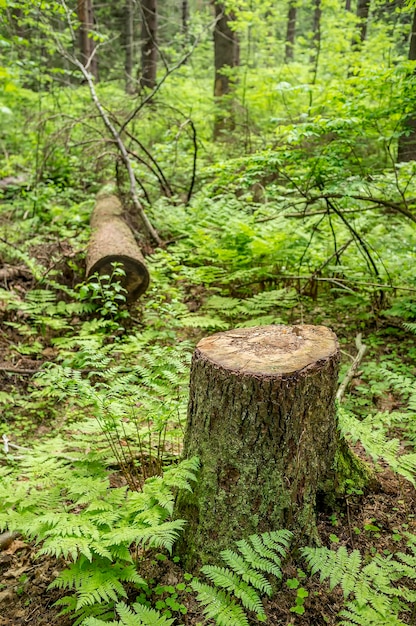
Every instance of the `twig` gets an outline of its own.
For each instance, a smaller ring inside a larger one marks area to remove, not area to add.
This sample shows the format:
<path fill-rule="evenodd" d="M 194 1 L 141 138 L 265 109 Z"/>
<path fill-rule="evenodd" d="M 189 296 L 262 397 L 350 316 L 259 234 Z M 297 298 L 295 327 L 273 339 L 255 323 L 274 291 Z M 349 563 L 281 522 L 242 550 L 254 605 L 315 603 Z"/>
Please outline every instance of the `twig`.
<path fill-rule="evenodd" d="M 27 369 L 10 366 L 1 366 L 0 364 L 0 371 L 11 373 L 13 373 L 23 375 L 31 375 L 39 372 L 41 368 L 35 369 Z"/>
<path fill-rule="evenodd" d="M 188 205 L 192 196 L 193 189 L 195 184 L 198 149 L 196 129 L 194 123 L 190 119 L 186 122 L 191 126 L 192 132 L 192 136 L 194 149 L 193 158 L 193 164 L 192 177 L 186 200 L 186 205 Z"/>
<path fill-rule="evenodd" d="M 355 342 L 356 347 L 358 351 L 357 356 L 356 356 L 338 390 L 336 395 L 336 399 L 338 402 L 342 402 L 344 396 L 347 388 L 354 375 L 367 351 L 367 346 L 361 343 L 362 335 L 360 332 L 356 337 Z"/>

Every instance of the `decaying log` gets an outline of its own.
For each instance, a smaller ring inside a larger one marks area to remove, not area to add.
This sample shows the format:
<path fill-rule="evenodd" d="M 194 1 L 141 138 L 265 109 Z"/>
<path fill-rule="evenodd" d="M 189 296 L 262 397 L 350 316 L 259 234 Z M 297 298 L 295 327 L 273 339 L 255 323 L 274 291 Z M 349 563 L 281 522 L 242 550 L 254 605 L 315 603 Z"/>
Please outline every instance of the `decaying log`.
<path fill-rule="evenodd" d="M 234 541 L 252 534 L 283 528 L 291 529 L 306 542 L 317 538 L 316 519 L 317 501 L 321 494 L 334 490 L 334 467 L 340 447 L 335 408 L 339 353 L 337 338 L 331 330 L 321 326 L 302 325 L 294 326 L 272 325 L 262 327 L 244 328 L 218 333 L 199 342 L 194 354 L 191 371 L 190 394 L 184 452 L 186 457 L 198 456 L 201 462 L 200 474 L 193 493 L 182 491 L 178 497 L 175 516 L 187 519 L 181 551 L 185 566 L 191 569 L 198 563 L 214 560 L 221 549 L 232 547 Z"/>
<path fill-rule="evenodd" d="M 97 272 L 101 275 L 111 275 L 113 271 L 112 264 L 116 262 L 122 265 L 126 277 L 120 281 L 127 292 L 127 299 L 129 303 L 134 302 L 139 296 L 145 292 L 149 284 L 149 273 L 146 267 L 143 256 L 130 229 L 122 217 L 123 211 L 120 201 L 115 195 L 107 195 L 103 194 L 97 196 L 97 201 L 90 220 L 92 234 L 89 244 L 86 262 L 87 278 Z"/>

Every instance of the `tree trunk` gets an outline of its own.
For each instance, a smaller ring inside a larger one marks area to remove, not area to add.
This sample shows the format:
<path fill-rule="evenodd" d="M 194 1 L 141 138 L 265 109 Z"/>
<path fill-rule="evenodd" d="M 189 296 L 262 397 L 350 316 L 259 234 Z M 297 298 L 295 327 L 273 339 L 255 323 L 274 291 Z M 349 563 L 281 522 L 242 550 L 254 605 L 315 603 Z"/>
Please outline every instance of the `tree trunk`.
<path fill-rule="evenodd" d="M 125 5 L 125 85 L 126 93 L 130 94 L 134 92 L 133 79 L 134 51 L 134 21 L 133 0 L 126 0 Z"/>
<path fill-rule="evenodd" d="M 312 41 L 312 48 L 309 60 L 309 63 L 314 66 L 315 81 L 316 80 L 317 66 L 319 58 L 320 47 L 321 37 L 321 19 L 322 13 L 321 4 L 321 0 L 314 0 L 314 4 L 313 25 L 312 30 L 313 34 Z"/>
<path fill-rule="evenodd" d="M 188 22 L 189 18 L 189 11 L 188 0 L 182 0 L 181 9 L 181 25 L 182 35 L 183 35 L 185 39 L 187 39 L 189 30 Z"/>
<path fill-rule="evenodd" d="M 214 96 L 217 106 L 221 108 L 216 115 L 214 123 L 214 139 L 219 138 L 221 134 L 227 131 L 233 130 L 235 126 L 234 109 L 230 94 L 232 94 L 233 89 L 234 77 L 230 74 L 230 70 L 239 65 L 239 44 L 236 32 L 231 29 L 230 25 L 235 18 L 233 14 L 226 14 L 224 5 L 217 2 L 214 4 L 215 10 L 216 24 L 214 30 L 214 55 L 215 71 Z"/>
<path fill-rule="evenodd" d="M 90 220 L 92 235 L 89 243 L 86 264 L 86 273 L 88 278 L 96 272 L 102 275 L 111 275 L 113 270 L 112 264 L 116 262 L 122 265 L 126 275 L 121 281 L 122 286 L 127 290 L 127 302 L 132 303 L 147 289 L 149 282 L 149 274 L 144 262 L 143 256 L 135 241 L 134 236 L 122 217 L 123 211 L 119 199 L 114 195 L 99 194 Z"/>
<path fill-rule="evenodd" d="M 353 47 L 359 50 L 366 39 L 369 13 L 370 7 L 370 0 L 358 0 L 357 9 L 356 13 L 358 20 L 358 36 L 353 43 Z"/>
<path fill-rule="evenodd" d="M 95 52 L 95 43 L 90 34 L 94 26 L 94 21 L 93 0 L 77 0 L 77 13 L 80 24 L 79 33 L 80 40 L 81 62 L 88 70 L 97 81 L 98 79 L 98 64 Z"/>
<path fill-rule="evenodd" d="M 406 162 L 416 160 L 416 114 L 414 113 L 407 117 L 404 124 L 404 133 L 400 136 L 398 144 L 398 162 Z M 410 61 L 416 61 L 416 8 L 413 15 L 408 57 Z M 409 76 L 409 85 L 405 88 L 413 90 L 413 85 L 411 80 L 411 76 Z M 413 75 L 414 77 L 415 72 L 414 70 Z"/>
<path fill-rule="evenodd" d="M 289 4 L 287 24 L 286 38 L 285 51 L 285 63 L 293 61 L 294 57 L 295 32 L 296 30 L 296 19 L 297 13 L 296 0 L 290 0 Z"/>
<path fill-rule="evenodd" d="M 346 0 L 345 3 L 345 10 L 347 11 L 351 11 L 351 0 Z"/>
<path fill-rule="evenodd" d="M 239 329 L 218 333 L 199 342 L 194 354 L 191 371 L 190 394 L 184 452 L 186 457 L 198 456 L 201 462 L 200 476 L 193 493 L 180 493 L 175 514 L 188 520 L 180 550 L 186 567 L 192 568 L 199 563 L 214 560 L 219 551 L 232 545 L 232 541 L 262 532 L 284 528 L 292 530 L 307 541 L 316 538 L 316 506 L 320 492 L 335 491 L 334 465 L 340 446 L 337 433 L 335 406 L 339 353 L 337 338 L 330 329 L 320 326 L 301 325 L 290 327 L 279 325 Z"/>
<path fill-rule="evenodd" d="M 152 89 L 156 86 L 157 60 L 157 0 L 141 0 L 141 17 L 142 21 L 141 36 L 141 69 L 140 86 Z"/>

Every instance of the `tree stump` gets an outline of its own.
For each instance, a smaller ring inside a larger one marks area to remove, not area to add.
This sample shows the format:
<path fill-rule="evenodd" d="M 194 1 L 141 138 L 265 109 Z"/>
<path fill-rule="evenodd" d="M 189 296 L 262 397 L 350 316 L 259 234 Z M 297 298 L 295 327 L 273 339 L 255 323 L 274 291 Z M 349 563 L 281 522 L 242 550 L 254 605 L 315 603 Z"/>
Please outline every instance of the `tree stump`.
<path fill-rule="evenodd" d="M 149 284 L 149 273 L 146 267 L 143 256 L 130 229 L 122 217 L 123 211 L 120 201 L 115 195 L 98 195 L 90 221 L 92 233 L 88 248 L 86 263 L 88 277 L 97 272 L 102 275 L 111 275 L 113 270 L 113 263 L 120 263 L 125 273 L 125 277 L 120 281 L 127 292 L 127 301 L 132 304 L 139 296 L 145 292 Z"/>
<path fill-rule="evenodd" d="M 214 559 L 220 550 L 232 546 L 233 542 L 250 534 L 285 528 L 292 530 L 307 541 L 316 537 L 316 507 L 318 492 L 329 487 L 326 483 L 333 473 L 338 441 L 335 407 L 339 354 L 337 338 L 332 331 L 322 326 L 300 325 L 292 326 L 272 325 L 263 327 L 245 328 L 218 333 L 199 342 L 194 354 L 191 370 L 190 395 L 184 453 L 186 457 L 199 456 L 201 463 L 200 474 L 193 493 L 181 492 L 176 505 L 176 516 L 188 519 L 181 550 L 187 568 Z"/>

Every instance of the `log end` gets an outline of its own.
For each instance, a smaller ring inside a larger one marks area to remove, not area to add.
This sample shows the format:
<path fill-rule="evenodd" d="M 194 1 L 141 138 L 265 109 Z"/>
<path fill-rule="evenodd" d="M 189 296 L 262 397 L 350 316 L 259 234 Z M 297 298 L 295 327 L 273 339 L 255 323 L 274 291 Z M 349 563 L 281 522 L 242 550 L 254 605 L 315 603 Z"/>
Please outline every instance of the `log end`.
<path fill-rule="evenodd" d="M 236 329 L 218 333 L 203 339 L 196 345 L 201 357 L 221 368 L 242 374 L 266 376 L 276 376 L 290 374 L 300 371 L 337 356 L 339 348 L 336 336 L 331 330 L 323 326 L 303 325 L 286 326 L 281 325 L 264 326 Z"/>
<path fill-rule="evenodd" d="M 109 255 L 97 260 L 88 270 L 87 277 L 90 277 L 97 272 L 102 276 L 106 275 L 110 276 L 113 272 L 113 264 L 117 263 L 121 265 L 125 275 L 120 281 L 122 286 L 127 292 L 127 302 L 131 303 L 137 300 L 147 289 L 149 285 L 150 279 L 149 273 L 145 265 L 138 260 L 127 256 L 119 255 Z"/>

